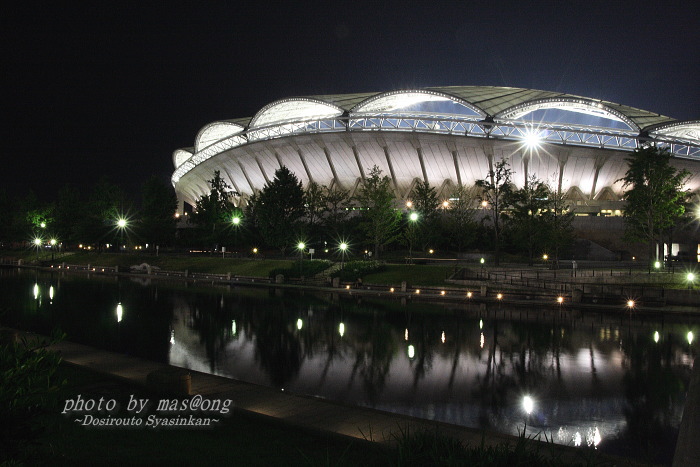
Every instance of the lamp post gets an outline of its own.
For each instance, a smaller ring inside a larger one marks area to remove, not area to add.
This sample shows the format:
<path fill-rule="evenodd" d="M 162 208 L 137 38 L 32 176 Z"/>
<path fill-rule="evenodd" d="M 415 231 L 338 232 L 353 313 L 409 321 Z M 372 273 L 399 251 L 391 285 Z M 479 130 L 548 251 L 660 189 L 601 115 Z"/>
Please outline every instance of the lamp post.
<path fill-rule="evenodd" d="M 38 237 L 34 239 L 33 242 L 36 248 L 36 256 L 37 262 L 39 259 L 39 249 L 42 243 L 42 240 Z"/>
<path fill-rule="evenodd" d="M 410 223 L 409 227 L 411 230 L 409 234 L 409 262 L 412 263 L 412 250 L 415 232 L 415 225 L 419 218 L 419 214 L 415 211 L 410 213 L 409 218 Z"/>
<path fill-rule="evenodd" d="M 237 248 L 238 238 L 238 231 L 241 221 L 241 217 L 238 215 L 234 215 L 231 220 L 232 224 L 233 225 L 235 229 L 234 238 L 234 248 Z M 232 254 L 233 256 L 233 251 Z"/>
<path fill-rule="evenodd" d="M 123 218 L 119 218 L 117 221 L 117 227 L 120 231 L 120 243 L 119 248 L 121 252 L 123 252 L 122 248 L 123 242 L 124 231 L 127 225 L 127 221 Z"/>
<path fill-rule="evenodd" d="M 299 248 L 300 257 L 299 270 L 300 274 L 300 278 L 301 278 L 302 272 L 303 250 L 304 251 L 306 245 L 302 242 L 299 242 L 297 246 L 298 250 Z"/>
<path fill-rule="evenodd" d="M 344 258 L 346 251 L 348 247 L 347 243 L 344 242 L 339 245 L 339 248 L 341 252 L 341 270 L 345 269 L 344 268 Z"/>

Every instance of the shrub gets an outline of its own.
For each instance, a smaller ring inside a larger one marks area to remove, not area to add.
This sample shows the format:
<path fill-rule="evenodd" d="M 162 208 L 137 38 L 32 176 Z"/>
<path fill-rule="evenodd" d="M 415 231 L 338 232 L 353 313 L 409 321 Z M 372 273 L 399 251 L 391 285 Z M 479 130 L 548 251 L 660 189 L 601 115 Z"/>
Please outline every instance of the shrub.
<path fill-rule="evenodd" d="M 383 271 L 385 269 L 385 265 L 377 261 L 351 261 L 344 264 L 343 270 L 338 270 L 331 274 L 332 277 L 340 277 L 341 281 L 353 281 L 370 273 Z"/>
<path fill-rule="evenodd" d="M 0 342 L 0 421 L 0 462 L 16 459 L 23 453 L 27 445 L 36 441 L 43 431 L 40 423 L 36 421 L 38 417 L 54 407 L 57 401 L 57 392 L 62 384 L 57 384 L 53 378 L 61 358 L 54 352 L 49 351 L 46 347 L 64 338 L 57 332 L 53 337 L 47 341 L 28 342 L 25 338 L 18 342 L 13 339 L 9 342 Z M 7 331 L 3 337 L 12 336 Z"/>

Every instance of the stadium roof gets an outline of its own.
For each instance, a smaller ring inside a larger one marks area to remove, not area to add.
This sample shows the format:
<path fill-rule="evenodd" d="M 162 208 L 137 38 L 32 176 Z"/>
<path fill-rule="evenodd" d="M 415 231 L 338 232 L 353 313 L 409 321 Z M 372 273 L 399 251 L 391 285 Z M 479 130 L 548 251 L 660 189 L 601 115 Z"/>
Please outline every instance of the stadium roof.
<path fill-rule="evenodd" d="M 508 87 L 480 86 L 448 86 L 422 88 L 416 91 L 429 92 L 452 97 L 481 110 L 486 117 L 497 117 L 510 113 L 509 110 L 522 109 L 532 109 L 538 106 L 543 107 L 553 103 L 585 104 L 589 106 L 597 106 L 605 110 L 641 130 L 650 127 L 675 122 L 675 119 L 655 113 L 603 100 L 557 92 Z M 294 98 L 289 98 L 284 100 L 310 99 L 334 105 L 347 112 L 356 111 L 358 106 L 366 101 L 390 94 L 398 94 L 412 91 L 406 90 L 388 92 L 379 92 L 307 96 Z M 235 123 L 246 126 L 251 123 L 252 118 L 238 118 Z"/>

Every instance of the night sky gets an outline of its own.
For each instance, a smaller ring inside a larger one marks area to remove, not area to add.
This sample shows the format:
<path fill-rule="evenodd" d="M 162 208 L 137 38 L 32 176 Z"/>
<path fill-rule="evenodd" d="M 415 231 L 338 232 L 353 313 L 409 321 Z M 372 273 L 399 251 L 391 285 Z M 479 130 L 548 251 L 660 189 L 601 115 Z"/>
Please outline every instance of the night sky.
<path fill-rule="evenodd" d="M 149 7 L 137 2 L 16 2 L 2 12 L 3 121 L 0 189 L 21 196 L 30 188 L 47 202 L 67 182 L 85 188 L 103 176 L 136 194 L 145 180 L 154 174 L 169 182 L 173 149 L 193 146 L 198 129 L 211 121 L 250 116 L 272 100 L 293 96 L 394 90 L 409 87 L 468 85 L 513 86 L 565 92 L 625 104 L 680 119 L 700 119 L 700 21 L 697 7 L 688 2 L 438 2 L 345 2 L 332 0 L 324 2 L 249 3 L 225 2 L 155 2 Z"/>

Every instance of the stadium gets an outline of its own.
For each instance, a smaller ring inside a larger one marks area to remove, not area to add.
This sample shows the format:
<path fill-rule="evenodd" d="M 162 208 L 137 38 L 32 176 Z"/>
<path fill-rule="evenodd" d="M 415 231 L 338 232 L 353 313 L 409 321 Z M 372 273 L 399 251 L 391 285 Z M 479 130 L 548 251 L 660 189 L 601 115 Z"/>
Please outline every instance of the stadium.
<path fill-rule="evenodd" d="M 266 105 L 252 117 L 218 121 L 205 125 L 195 137 L 194 147 L 174 151 L 172 180 L 182 212 L 210 189 L 207 183 L 217 169 L 232 188 L 235 205 L 244 206 L 250 196 L 262 189 L 281 165 L 287 166 L 306 186 L 310 181 L 355 193 L 370 168 L 377 166 L 390 178 L 398 200 L 407 201 L 416 181 L 427 181 L 446 200 L 459 185 L 472 186 L 477 179 L 484 179 L 496 162 L 506 158 L 513 172 L 513 182 L 520 188 L 532 175 L 565 194 L 577 216 L 602 217 L 620 216 L 624 210 L 621 179 L 627 171 L 626 154 L 641 146 L 652 143 L 669 149 L 674 167 L 686 169 L 692 174 L 687 186 L 697 200 L 700 190 L 700 120 L 681 121 L 652 112 L 602 100 L 555 92 L 505 87 L 462 86 L 458 87 L 435 87 L 384 92 L 285 98 Z"/>

